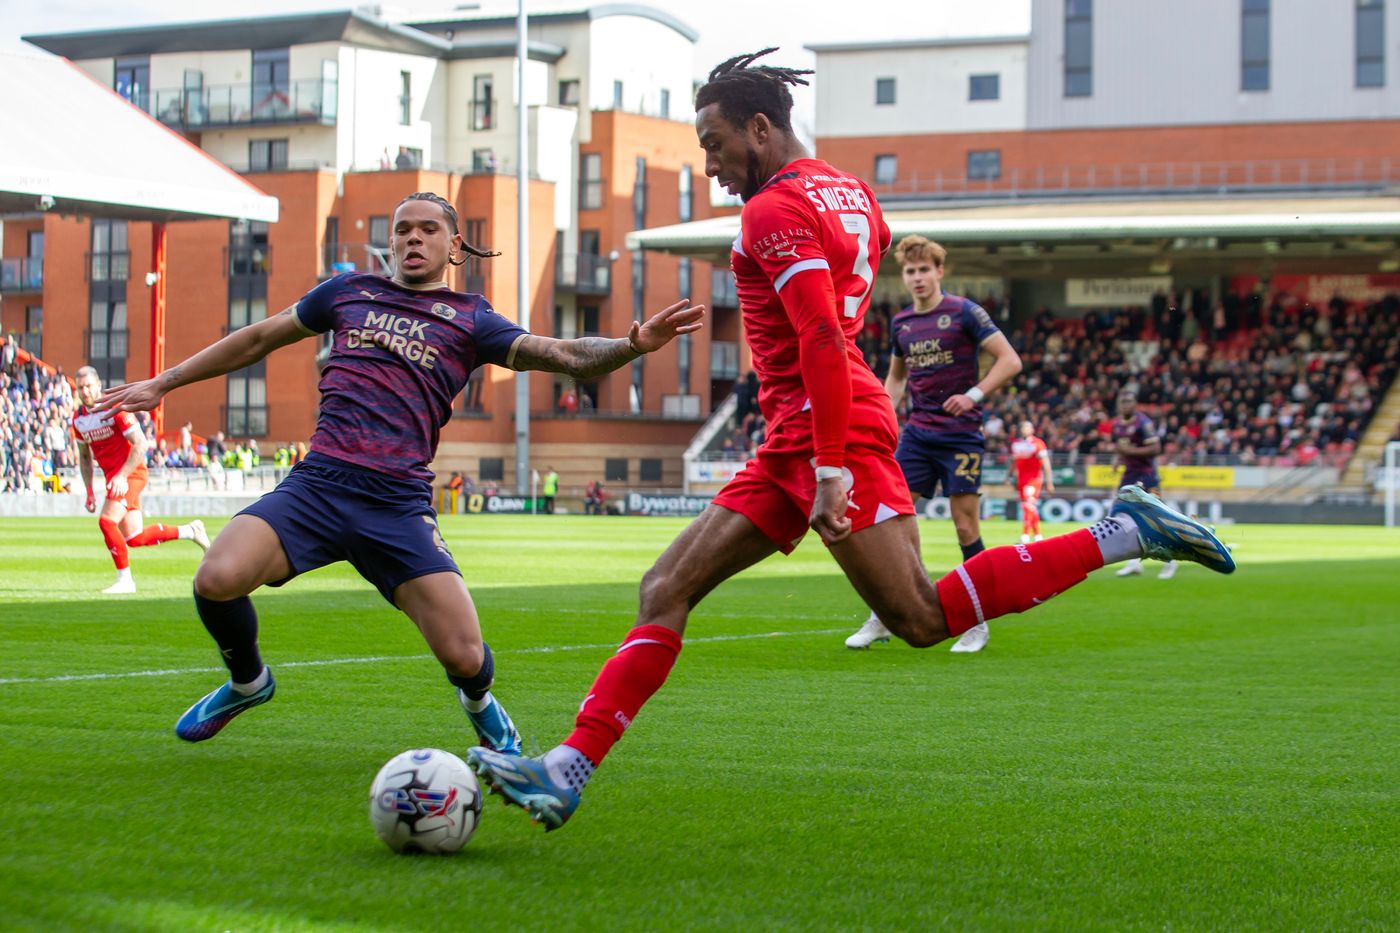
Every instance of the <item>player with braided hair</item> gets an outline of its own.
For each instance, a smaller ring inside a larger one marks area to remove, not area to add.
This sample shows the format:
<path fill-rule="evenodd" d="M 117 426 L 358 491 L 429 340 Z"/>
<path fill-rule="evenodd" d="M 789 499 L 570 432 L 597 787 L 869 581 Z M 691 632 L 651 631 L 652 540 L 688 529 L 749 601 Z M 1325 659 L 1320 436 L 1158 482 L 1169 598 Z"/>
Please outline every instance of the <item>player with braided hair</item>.
<path fill-rule="evenodd" d="M 491 690 L 494 667 L 471 597 L 435 522 L 430 469 L 442 428 L 474 368 L 489 363 L 517 370 L 541 370 L 590 379 L 614 370 L 702 326 L 703 307 L 680 300 L 645 322 L 634 322 L 625 338 L 587 337 L 563 341 L 531 334 L 495 311 L 481 295 L 453 292 L 443 279 L 448 264 L 497 254 L 463 242 L 452 205 L 435 194 L 420 192 L 403 199 L 394 211 L 390 245 L 395 268 L 392 277 L 350 273 L 328 279 L 281 313 L 234 332 L 157 377 L 107 391 L 94 410 L 119 412 L 152 409 L 171 389 L 249 366 L 278 348 L 310 336 L 330 332 L 334 340 L 320 380 L 321 403 L 311 451 L 274 490 L 234 517 L 213 542 L 194 579 L 194 599 L 199 616 L 221 652 L 232 677 L 192 706 L 176 723 L 176 735 L 190 742 L 210 739 L 238 714 L 272 698 L 276 685 L 258 650 L 258 619 L 248 595 L 263 585 L 281 586 L 296 575 L 345 559 L 415 623 L 446 673 L 482 744 L 504 751 L 519 751 L 520 735 Z"/>
<path fill-rule="evenodd" d="M 790 130 L 791 86 L 805 84 L 804 72 L 754 64 L 768 49 L 721 63 L 696 95 L 696 128 L 708 175 L 746 201 L 731 260 L 768 431 L 756 455 L 666 550 L 642 579 L 637 623 L 604 666 L 581 704 L 571 735 L 539 759 L 474 747 L 468 759 L 491 788 L 553 830 L 569 819 L 596 767 L 667 677 L 677 658 L 690 611 L 721 582 L 776 552 L 791 552 L 810 525 L 818 534 L 858 593 L 894 633 L 915 647 L 929 646 L 1003 614 L 1024 611 L 1071 587 L 1107 563 L 1139 556 L 1179 555 L 1227 573 L 1234 569 L 1228 551 L 1201 524 L 1170 510 L 1140 489 L 1125 491 L 1120 513 L 1092 527 L 1043 542 L 985 550 L 934 584 L 923 569 L 911 497 L 895 454 L 898 432 L 890 397 L 856 348 L 879 260 L 891 241 L 879 204 L 865 182 L 809 155 Z"/>

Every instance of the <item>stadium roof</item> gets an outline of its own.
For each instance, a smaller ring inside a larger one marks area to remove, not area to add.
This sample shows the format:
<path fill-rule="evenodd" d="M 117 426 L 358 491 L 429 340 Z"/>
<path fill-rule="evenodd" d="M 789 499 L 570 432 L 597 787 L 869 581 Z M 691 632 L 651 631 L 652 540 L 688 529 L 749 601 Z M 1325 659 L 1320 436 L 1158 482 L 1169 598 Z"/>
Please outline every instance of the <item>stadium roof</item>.
<path fill-rule="evenodd" d="M 699 34 L 695 29 L 676 17 L 658 8 L 636 3 L 602 3 L 573 10 L 529 12 L 530 23 L 541 23 L 595 20 L 613 16 L 632 16 L 650 19 L 669 27 L 692 42 L 698 41 Z M 503 15 L 498 11 L 478 10 L 460 10 L 441 18 L 409 21 L 413 28 L 434 33 L 474 28 L 514 27 L 515 14 Z"/>
<path fill-rule="evenodd" d="M 1134 256 L 1190 253 L 1194 255 L 1287 256 L 1296 248 L 1303 252 L 1324 252 L 1334 259 L 1344 255 L 1397 257 L 1400 228 L 1400 196 L 1362 197 L 1224 198 L 1220 199 L 1090 200 L 885 210 L 885 217 L 895 240 L 914 233 L 960 248 L 960 260 L 972 254 L 1014 256 L 1017 260 L 1091 251 L 1100 259 L 1111 259 L 1114 252 Z M 726 257 L 739 230 L 739 216 L 734 215 L 628 233 L 626 247 L 714 260 Z"/>
<path fill-rule="evenodd" d="M 64 59 L 0 51 L 0 87 L 42 89 L 44 93 L 18 92 L 7 95 L 4 132 L 0 132 L 0 215 L 47 210 L 61 214 L 154 221 L 224 218 L 276 222 L 279 203 Z"/>

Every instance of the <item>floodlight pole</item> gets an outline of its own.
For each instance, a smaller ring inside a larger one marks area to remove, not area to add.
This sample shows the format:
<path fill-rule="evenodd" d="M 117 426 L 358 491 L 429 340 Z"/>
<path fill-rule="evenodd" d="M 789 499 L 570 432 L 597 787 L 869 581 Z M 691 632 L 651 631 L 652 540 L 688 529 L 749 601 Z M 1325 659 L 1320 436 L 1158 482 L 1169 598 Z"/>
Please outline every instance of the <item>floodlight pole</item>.
<path fill-rule="evenodd" d="M 529 282 L 528 175 L 528 111 L 526 103 L 527 17 L 524 0 L 518 0 L 517 33 L 517 68 L 516 83 L 517 105 L 517 183 L 518 195 L 517 218 L 517 290 L 518 322 L 527 332 L 530 326 Z M 529 494 L 530 422 L 529 373 L 522 371 L 515 376 L 516 400 L 515 424 L 516 438 L 516 489 L 522 497 Z"/>
<path fill-rule="evenodd" d="M 167 255 L 167 226 L 165 222 L 154 222 L 152 226 L 152 251 L 151 274 L 148 278 L 151 305 L 150 326 L 150 349 L 149 372 L 150 378 L 155 378 L 163 372 L 165 367 L 166 281 Z M 158 442 L 164 435 L 163 402 L 152 411 L 153 431 Z"/>

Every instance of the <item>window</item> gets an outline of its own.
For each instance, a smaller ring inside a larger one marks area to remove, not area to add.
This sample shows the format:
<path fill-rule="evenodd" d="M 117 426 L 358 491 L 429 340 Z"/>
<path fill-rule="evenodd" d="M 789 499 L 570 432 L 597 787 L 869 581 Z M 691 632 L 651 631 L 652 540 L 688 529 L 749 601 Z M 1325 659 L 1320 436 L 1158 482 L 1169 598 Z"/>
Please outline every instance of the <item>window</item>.
<path fill-rule="evenodd" d="M 85 341 L 88 361 L 97 371 L 104 382 L 124 382 L 128 344 L 128 331 L 126 294 L 129 269 L 128 225 L 126 221 L 92 220 L 89 287 L 89 323 Z"/>
<path fill-rule="evenodd" d="M 229 374 L 227 378 L 225 422 L 225 433 L 235 437 L 262 437 L 268 434 L 268 411 L 266 393 L 266 360 L 263 359 L 242 370 Z"/>
<path fill-rule="evenodd" d="M 1357 87 L 1385 87 L 1385 39 L 1384 0 L 1357 0 L 1356 15 L 1356 71 L 1355 82 Z"/>
<path fill-rule="evenodd" d="M 478 474 L 480 480 L 504 481 L 504 459 L 499 457 L 480 457 Z"/>
<path fill-rule="evenodd" d="M 494 174 L 498 167 L 494 151 L 490 148 L 479 148 L 472 151 L 472 172 L 477 173 L 483 173 Z"/>
<path fill-rule="evenodd" d="M 473 98 L 471 104 L 471 128 L 476 131 L 493 129 L 496 125 L 494 118 L 494 76 L 489 74 L 473 76 Z"/>
<path fill-rule="evenodd" d="M 640 458 L 639 463 L 639 482 L 657 484 L 662 482 L 662 471 L 663 461 L 659 458 Z"/>
<path fill-rule="evenodd" d="M 897 174 L 897 156 L 890 154 L 875 155 L 874 174 L 874 180 L 876 184 L 893 184 Z"/>
<path fill-rule="evenodd" d="M 342 271 L 353 271 L 353 264 L 349 264 L 348 268 L 340 269 L 336 268 L 336 264 L 340 262 L 340 249 L 339 218 L 334 216 L 328 216 L 325 221 L 323 241 L 323 255 L 322 270 L 324 275 L 332 275 Z"/>
<path fill-rule="evenodd" d="M 613 94 L 612 105 L 613 109 L 620 109 L 623 107 L 624 87 L 622 80 L 614 80 L 613 85 Z"/>
<path fill-rule="evenodd" d="M 678 179 L 679 193 L 679 220 L 684 223 L 693 220 L 693 170 L 689 164 L 682 166 Z"/>
<path fill-rule="evenodd" d="M 973 101 L 986 100 L 999 100 L 999 74 L 970 75 L 969 82 L 969 100 Z"/>
<path fill-rule="evenodd" d="M 1001 169 L 1001 150 L 972 150 L 968 152 L 967 165 L 967 180 L 982 180 L 992 181 L 1000 179 Z"/>
<path fill-rule="evenodd" d="M 605 482 L 627 482 L 629 477 L 628 460 L 624 458 L 605 458 L 604 477 Z"/>
<path fill-rule="evenodd" d="M 464 275 L 464 290 L 469 293 L 480 294 L 485 292 L 485 277 L 482 259 L 468 254 L 466 262 L 462 268 Z M 463 218 L 461 222 L 461 233 L 466 242 L 475 246 L 481 246 L 486 240 L 486 220 L 482 218 Z"/>
<path fill-rule="evenodd" d="M 249 139 L 249 172 L 284 171 L 288 168 L 288 153 L 289 139 Z"/>
<path fill-rule="evenodd" d="M 636 179 L 634 185 L 632 203 L 635 229 L 645 228 L 645 219 L 647 207 L 647 166 L 645 158 L 638 156 L 635 161 L 636 169 Z"/>
<path fill-rule="evenodd" d="M 580 101 L 580 81 L 576 79 L 560 81 L 558 85 L 558 102 L 561 107 L 578 106 Z"/>
<path fill-rule="evenodd" d="M 369 217 L 369 245 L 379 248 L 387 248 L 389 244 L 390 230 L 390 217 L 385 215 Z"/>
<path fill-rule="evenodd" d="M 678 266 L 678 272 L 677 285 L 679 297 L 690 297 L 692 285 L 692 261 L 688 258 L 680 258 Z"/>
<path fill-rule="evenodd" d="M 1268 91 L 1270 84 L 1270 15 L 1269 0 L 1242 0 L 1241 63 L 1241 91 Z"/>
<path fill-rule="evenodd" d="M 289 48 L 254 50 L 252 54 L 252 120 L 286 118 L 291 112 L 291 103 L 289 69 Z"/>
<path fill-rule="evenodd" d="M 269 229 L 267 222 L 249 222 L 235 221 L 230 224 L 228 294 L 229 307 L 226 331 L 231 332 L 264 319 L 267 315 L 267 284 L 270 265 Z M 230 395 L 230 407 L 234 403 Z"/>
<path fill-rule="evenodd" d="M 639 321 L 645 320 L 647 316 L 645 295 L 646 279 L 646 261 L 643 251 L 635 251 L 632 255 L 632 266 L 631 275 L 633 319 Z M 631 364 L 631 381 L 629 393 L 629 410 L 634 413 L 639 413 L 643 410 L 644 388 L 645 356 L 635 359 Z"/>
<path fill-rule="evenodd" d="M 1092 0 L 1066 0 L 1065 11 L 1064 54 L 1064 97 L 1086 97 L 1092 95 Z"/>
<path fill-rule="evenodd" d="M 880 105 L 893 105 L 896 101 L 896 79 L 892 77 L 876 78 L 876 85 L 875 104 Z"/>
<path fill-rule="evenodd" d="M 670 115 L 670 90 L 662 88 L 660 92 L 660 117 L 669 119 Z"/>
<path fill-rule="evenodd" d="M 601 168 L 602 156 L 598 153 L 585 153 L 581 155 L 580 172 L 580 209 L 598 209 L 602 207 L 603 197 L 603 181 L 601 175 Z"/>
<path fill-rule="evenodd" d="M 144 57 L 135 57 L 117 58 L 115 62 L 114 79 L 114 89 L 117 94 L 141 109 L 149 111 L 149 58 Z"/>
<path fill-rule="evenodd" d="M 400 71 L 399 123 L 406 126 L 411 124 L 411 73 L 407 71 Z"/>
<path fill-rule="evenodd" d="M 43 306 L 27 306 L 25 313 L 25 332 L 22 336 L 23 348 L 38 358 L 43 358 L 42 340 L 43 328 Z"/>

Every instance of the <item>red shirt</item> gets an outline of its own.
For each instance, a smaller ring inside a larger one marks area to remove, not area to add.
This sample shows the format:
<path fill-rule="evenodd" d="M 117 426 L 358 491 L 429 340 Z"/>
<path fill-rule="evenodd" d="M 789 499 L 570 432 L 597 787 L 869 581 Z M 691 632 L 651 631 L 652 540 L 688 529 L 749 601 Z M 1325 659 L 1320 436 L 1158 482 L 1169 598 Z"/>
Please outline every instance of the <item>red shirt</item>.
<path fill-rule="evenodd" d="M 1040 483 L 1043 476 L 1041 456 L 1047 452 L 1046 444 L 1038 437 L 1033 436 L 1029 438 L 1019 438 L 1011 444 L 1011 451 L 1017 474 L 1017 487 Z"/>
<path fill-rule="evenodd" d="M 114 477 L 127 461 L 132 445 L 125 435 L 132 430 L 141 430 L 136 420 L 129 412 L 113 412 L 90 413 L 85 406 L 80 406 L 74 416 L 73 433 L 80 442 L 87 444 L 93 456 L 106 478 Z M 143 462 L 130 475 L 143 475 L 147 471 Z"/>
<path fill-rule="evenodd" d="M 786 421 L 809 408 L 809 391 L 800 368 L 799 337 L 819 324 L 818 317 L 832 315 L 839 326 L 849 364 L 851 401 L 871 399 L 888 406 L 885 389 L 866 363 L 855 341 L 864 328 L 875 271 L 890 242 L 890 233 L 873 192 L 862 180 L 816 159 L 798 159 L 785 166 L 743 208 L 740 233 L 734 242 L 731 260 L 754 368 L 760 380 L 759 406 L 769 424 L 770 437 Z M 779 296 L 792 279 L 812 275 L 814 269 L 829 277 L 835 306 L 823 307 L 811 301 L 790 312 Z"/>

